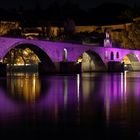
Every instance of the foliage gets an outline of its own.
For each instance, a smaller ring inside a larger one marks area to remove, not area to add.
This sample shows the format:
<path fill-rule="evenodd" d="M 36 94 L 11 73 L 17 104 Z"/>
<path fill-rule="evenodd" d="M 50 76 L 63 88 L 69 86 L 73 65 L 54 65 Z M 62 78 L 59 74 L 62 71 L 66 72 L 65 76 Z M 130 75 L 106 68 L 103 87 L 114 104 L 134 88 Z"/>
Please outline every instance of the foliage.
<path fill-rule="evenodd" d="M 19 37 L 21 37 L 21 30 L 19 29 L 10 29 L 6 34 L 6 36 Z"/>
<path fill-rule="evenodd" d="M 36 64 L 40 62 L 39 58 L 37 56 L 33 51 L 28 48 L 24 49 L 17 49 L 15 48 L 13 49 L 8 53 L 4 59 L 4 63 L 13 64 L 11 65 L 16 64 L 23 64 L 21 65 L 26 64 Z"/>
<path fill-rule="evenodd" d="M 133 19 L 134 15 L 134 10 L 130 9 L 129 9 L 122 11 L 120 15 L 119 14 L 118 18 L 123 19 Z"/>
<path fill-rule="evenodd" d="M 66 35 L 71 35 L 75 33 L 75 24 L 74 20 L 68 18 L 64 23 L 64 31 Z"/>
<path fill-rule="evenodd" d="M 127 30 L 122 31 L 120 35 L 121 36 L 119 41 L 121 42 L 121 46 L 124 48 L 135 49 L 140 49 L 140 21 L 137 21 L 135 22 L 129 26 L 129 29 Z"/>

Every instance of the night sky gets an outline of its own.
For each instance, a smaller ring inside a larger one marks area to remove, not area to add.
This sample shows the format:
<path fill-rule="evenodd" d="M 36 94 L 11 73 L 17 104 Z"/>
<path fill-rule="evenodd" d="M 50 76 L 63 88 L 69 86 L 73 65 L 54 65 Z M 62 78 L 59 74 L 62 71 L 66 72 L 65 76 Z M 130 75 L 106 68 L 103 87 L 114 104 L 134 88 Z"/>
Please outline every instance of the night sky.
<path fill-rule="evenodd" d="M 20 4 L 21 5 L 23 6 L 23 7 L 28 9 L 29 8 L 33 8 L 35 5 L 35 3 L 40 3 L 41 7 L 44 8 L 48 6 L 48 4 L 54 1 L 56 1 L 56 0 L 4 0 L 0 0 L 0 8 L 7 8 L 5 9 L 18 8 Z M 108 2 L 109 0 L 68 0 L 69 1 L 75 2 L 79 4 L 80 6 L 81 7 L 85 9 L 92 8 L 90 7 L 95 7 L 105 2 Z M 133 6 L 135 5 L 140 6 L 140 0 L 112 0 L 112 1 L 110 0 L 112 2 L 113 1 L 113 2 L 117 2 L 129 5 L 129 6 Z M 58 1 L 57 2 L 59 1 L 59 3 L 62 3 L 67 0 L 62 0 L 57 0 Z"/>

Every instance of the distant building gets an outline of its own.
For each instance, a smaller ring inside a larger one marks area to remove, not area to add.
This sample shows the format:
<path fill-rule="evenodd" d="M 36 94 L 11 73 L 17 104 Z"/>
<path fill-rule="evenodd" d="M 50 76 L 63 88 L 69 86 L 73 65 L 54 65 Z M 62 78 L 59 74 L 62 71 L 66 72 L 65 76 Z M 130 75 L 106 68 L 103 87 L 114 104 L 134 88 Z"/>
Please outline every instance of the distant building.
<path fill-rule="evenodd" d="M 41 26 L 41 22 L 39 25 L 33 27 L 29 26 L 31 27 L 25 26 L 27 27 L 22 27 L 20 26 L 20 22 L 16 21 L 17 22 L 7 21 L 0 21 L 0 35 L 6 35 L 10 30 L 19 29 L 21 30 L 21 36 L 27 38 L 36 38 L 41 35 L 48 36 L 48 29 L 49 27 L 49 34 L 51 34 L 53 36 L 58 36 L 59 32 L 60 34 L 60 30 L 63 31 L 64 31 L 64 27 L 63 27 L 59 25 L 59 27 L 56 25 L 49 25 L 50 27 L 46 26 L 48 25 L 46 23 Z M 119 32 L 121 32 L 123 30 L 129 30 L 129 26 L 134 23 L 132 22 L 128 23 L 124 23 L 112 25 L 99 25 L 101 26 L 93 25 L 88 25 L 82 26 L 84 25 L 76 26 L 75 24 L 75 33 L 86 32 L 92 32 L 97 31 L 95 32 L 100 32 L 104 33 L 105 29 L 109 29 L 110 31 L 110 35 L 112 39 L 112 40 L 118 38 L 119 38 Z M 134 18 L 133 21 L 137 21 L 140 20 L 140 17 L 136 18 Z"/>
<path fill-rule="evenodd" d="M 137 17 L 132 20 L 134 21 L 140 21 L 140 17 Z"/>

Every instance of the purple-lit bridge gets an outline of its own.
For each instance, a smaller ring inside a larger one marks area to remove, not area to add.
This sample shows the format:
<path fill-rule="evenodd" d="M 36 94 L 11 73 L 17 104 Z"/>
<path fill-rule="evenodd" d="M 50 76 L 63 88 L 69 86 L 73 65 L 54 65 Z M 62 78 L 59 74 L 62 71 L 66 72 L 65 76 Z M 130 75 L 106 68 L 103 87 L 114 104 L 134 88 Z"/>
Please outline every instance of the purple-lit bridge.
<path fill-rule="evenodd" d="M 138 50 L 123 49 L 121 48 L 115 48 L 115 46 L 111 47 L 106 47 L 94 45 L 77 44 L 51 41 L 43 40 L 34 40 L 19 38 L 14 38 L 0 37 L 0 59 L 3 60 L 3 59 L 10 50 L 14 48 L 21 48 L 26 46 L 27 47 L 34 51 L 38 56 L 43 64 L 44 64 L 44 68 L 48 70 L 48 71 L 54 69 L 52 70 L 56 71 L 60 68 L 60 64 L 61 62 L 72 63 L 76 64 L 80 63 L 82 71 L 99 71 L 106 70 L 109 62 L 118 62 L 122 63 L 123 62 L 129 65 L 131 65 L 131 69 L 134 70 L 140 70 L 140 51 Z M 124 58 L 126 58 L 126 62 L 124 62 Z"/>

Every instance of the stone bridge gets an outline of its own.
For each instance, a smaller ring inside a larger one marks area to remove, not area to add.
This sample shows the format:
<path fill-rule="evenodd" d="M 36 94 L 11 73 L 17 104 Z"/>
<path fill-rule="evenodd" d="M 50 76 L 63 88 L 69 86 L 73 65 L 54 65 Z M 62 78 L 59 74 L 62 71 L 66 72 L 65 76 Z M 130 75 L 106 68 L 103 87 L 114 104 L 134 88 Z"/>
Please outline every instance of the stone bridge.
<path fill-rule="evenodd" d="M 125 57 L 126 59 L 126 55 L 129 62 L 129 66 L 130 64 L 132 70 L 140 70 L 140 63 L 139 65 L 140 57 L 140 51 L 138 50 L 134 50 L 118 48 L 115 48 L 115 46 L 111 47 L 107 47 L 95 45 L 77 44 L 61 42 L 50 41 L 44 40 L 34 40 L 19 38 L 14 38 L 0 37 L 0 57 L 1 61 L 3 60 L 6 55 L 11 49 L 16 48 L 23 48 L 27 47 L 29 48 L 37 54 L 40 59 L 42 63 L 41 64 L 43 69 L 46 69 L 46 71 L 59 71 L 61 62 L 62 63 L 67 65 L 65 65 L 64 66 L 71 68 L 71 64 L 76 65 L 81 64 L 81 70 L 84 71 L 104 71 L 108 69 L 108 64 L 111 63 L 115 63 L 122 64 L 126 63 L 127 66 L 128 62 L 123 61 Z"/>

